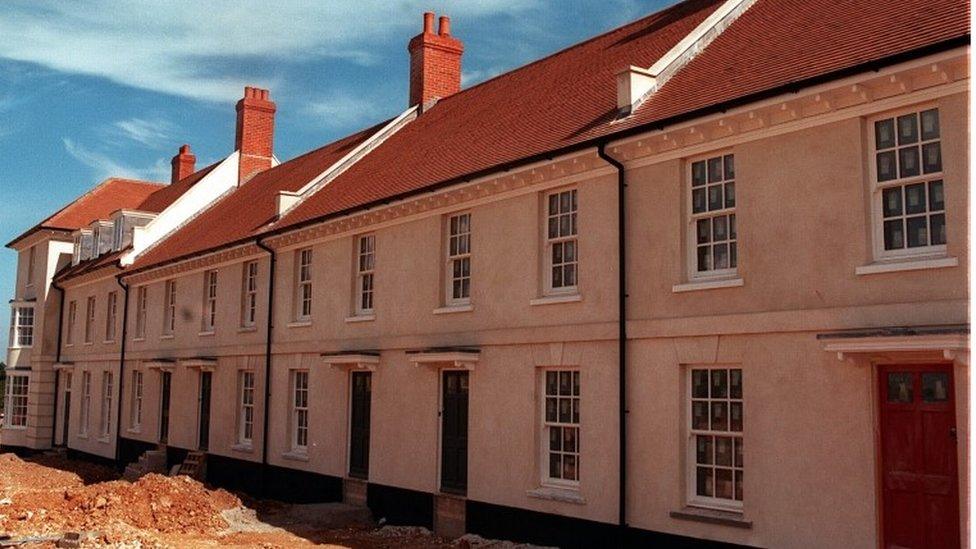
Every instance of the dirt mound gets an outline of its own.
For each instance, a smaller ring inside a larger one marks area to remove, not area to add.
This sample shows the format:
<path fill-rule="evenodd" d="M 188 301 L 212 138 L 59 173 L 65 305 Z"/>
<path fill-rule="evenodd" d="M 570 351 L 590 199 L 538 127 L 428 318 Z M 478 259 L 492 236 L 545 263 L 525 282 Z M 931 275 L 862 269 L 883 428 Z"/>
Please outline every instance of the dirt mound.
<path fill-rule="evenodd" d="M 24 461 L 14 454 L 0 454 L 0 499 L 7 497 L 17 492 L 27 490 L 47 490 L 82 486 L 84 482 L 79 475 L 71 472 L 55 469 L 34 463 Z"/>
<path fill-rule="evenodd" d="M 103 532 L 110 542 L 114 532 L 128 538 L 124 531 L 130 528 L 162 533 L 214 534 L 226 528 L 228 523 L 221 517 L 221 511 L 239 506 L 241 501 L 235 496 L 223 490 L 210 491 L 199 482 L 184 476 L 172 477 L 150 474 L 133 483 L 125 481 L 113 481 L 83 486 L 19 492 L 11 496 L 9 505 L 0 505 L 0 531 L 15 533 L 55 533 L 67 531 L 86 531 Z"/>

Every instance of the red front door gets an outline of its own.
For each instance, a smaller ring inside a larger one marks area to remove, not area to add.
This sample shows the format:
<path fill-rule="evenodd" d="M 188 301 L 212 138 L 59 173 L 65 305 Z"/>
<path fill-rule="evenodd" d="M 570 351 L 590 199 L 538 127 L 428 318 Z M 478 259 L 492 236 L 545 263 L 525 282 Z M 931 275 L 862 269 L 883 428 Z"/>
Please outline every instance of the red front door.
<path fill-rule="evenodd" d="M 952 365 L 886 365 L 880 371 L 882 469 L 884 548 L 960 548 L 956 441 Z"/>

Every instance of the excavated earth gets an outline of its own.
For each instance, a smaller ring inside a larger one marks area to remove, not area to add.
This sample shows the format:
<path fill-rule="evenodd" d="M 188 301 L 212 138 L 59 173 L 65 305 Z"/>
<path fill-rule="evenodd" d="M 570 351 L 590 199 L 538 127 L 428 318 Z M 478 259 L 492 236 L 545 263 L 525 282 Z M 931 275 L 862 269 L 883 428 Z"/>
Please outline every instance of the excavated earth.
<path fill-rule="evenodd" d="M 186 476 L 169 477 L 151 473 L 134 482 L 122 480 L 114 469 L 56 455 L 38 455 L 25 460 L 11 454 L 0 454 L 0 547 L 5 547 L 4 536 L 10 536 L 10 541 L 36 540 L 17 547 L 53 547 L 60 536 L 70 532 L 81 534 L 82 547 L 158 548 L 244 547 L 277 548 L 317 546 L 367 548 L 529 547 L 470 536 L 450 540 L 434 536 L 422 527 L 376 526 L 366 511 L 341 504 L 305 506 L 250 499 L 219 489 L 212 489 Z M 317 524 L 309 519 L 310 514 L 330 515 L 331 519 Z"/>

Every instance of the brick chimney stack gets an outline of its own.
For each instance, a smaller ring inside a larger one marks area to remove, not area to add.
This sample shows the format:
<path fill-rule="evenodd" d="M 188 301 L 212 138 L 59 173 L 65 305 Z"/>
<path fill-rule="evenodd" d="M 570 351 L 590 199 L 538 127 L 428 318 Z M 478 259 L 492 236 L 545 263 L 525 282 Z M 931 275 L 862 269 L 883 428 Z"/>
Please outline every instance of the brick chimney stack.
<path fill-rule="evenodd" d="M 423 20 L 423 32 L 410 40 L 408 47 L 410 58 L 410 85 L 409 102 L 411 106 L 418 104 L 422 105 L 435 98 L 444 98 L 458 92 L 461 87 L 461 59 L 464 48 L 462 42 L 450 35 L 450 19 L 446 16 L 439 17 L 439 26 L 436 35 L 434 29 L 434 12 L 425 12 Z"/>
<path fill-rule="evenodd" d="M 171 177 L 171 183 L 176 183 L 195 172 L 195 166 L 196 156 L 191 152 L 189 144 L 185 144 L 180 147 L 178 154 L 172 158 L 171 163 L 172 168 Z"/>
<path fill-rule="evenodd" d="M 271 167 L 273 148 L 274 120 L 276 105 L 269 98 L 269 90 L 252 87 L 244 87 L 244 97 L 236 104 L 237 116 L 235 148 L 240 152 L 239 169 L 239 184 L 243 184 L 256 174 Z"/>

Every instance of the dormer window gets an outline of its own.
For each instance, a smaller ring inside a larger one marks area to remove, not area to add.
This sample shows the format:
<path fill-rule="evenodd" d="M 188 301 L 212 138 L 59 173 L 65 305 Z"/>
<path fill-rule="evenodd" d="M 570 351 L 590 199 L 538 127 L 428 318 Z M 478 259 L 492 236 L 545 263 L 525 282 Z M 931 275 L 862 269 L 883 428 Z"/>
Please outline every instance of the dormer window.
<path fill-rule="evenodd" d="M 84 261 L 93 257 L 93 234 L 91 229 L 80 229 L 74 233 L 73 238 L 74 242 L 72 264 L 76 265 Z"/>
<path fill-rule="evenodd" d="M 112 251 L 113 231 L 113 224 L 111 221 L 99 220 L 95 220 L 91 225 L 93 245 L 91 258 L 96 258 L 103 254 L 108 253 Z"/>
<path fill-rule="evenodd" d="M 123 240 L 124 230 L 124 216 L 120 216 L 114 220 L 114 227 L 113 242 L 112 247 L 113 251 L 117 251 L 121 249 Z"/>
<path fill-rule="evenodd" d="M 109 225 L 112 230 L 111 241 L 106 244 L 107 248 L 114 252 L 120 251 L 128 247 L 133 243 L 135 228 L 144 226 L 154 219 L 155 214 L 140 211 L 128 210 L 118 210 L 113 214 Z"/>

